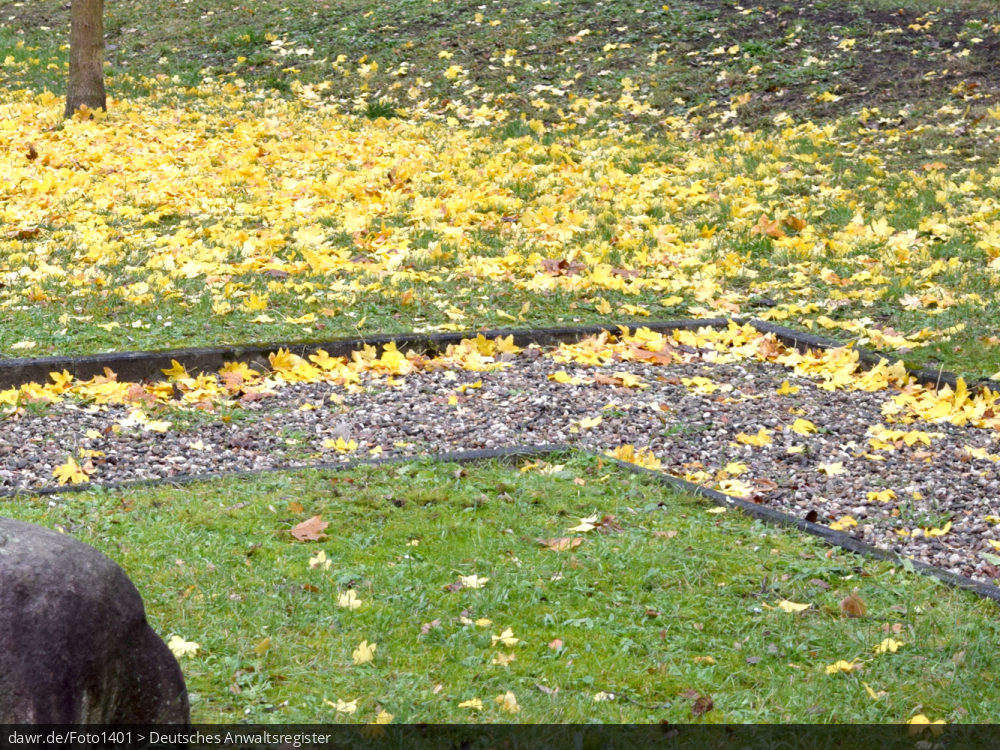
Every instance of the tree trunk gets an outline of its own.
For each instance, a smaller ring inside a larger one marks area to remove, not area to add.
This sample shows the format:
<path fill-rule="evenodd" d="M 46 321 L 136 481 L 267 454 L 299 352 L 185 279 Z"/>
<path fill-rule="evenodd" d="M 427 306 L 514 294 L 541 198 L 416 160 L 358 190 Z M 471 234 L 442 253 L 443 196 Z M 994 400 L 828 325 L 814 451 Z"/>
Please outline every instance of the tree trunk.
<path fill-rule="evenodd" d="M 104 0 L 72 0 L 70 42 L 70 64 L 65 117 L 71 117 L 83 104 L 92 111 L 107 109 L 103 74 L 104 33 L 103 26 L 103 10 Z"/>

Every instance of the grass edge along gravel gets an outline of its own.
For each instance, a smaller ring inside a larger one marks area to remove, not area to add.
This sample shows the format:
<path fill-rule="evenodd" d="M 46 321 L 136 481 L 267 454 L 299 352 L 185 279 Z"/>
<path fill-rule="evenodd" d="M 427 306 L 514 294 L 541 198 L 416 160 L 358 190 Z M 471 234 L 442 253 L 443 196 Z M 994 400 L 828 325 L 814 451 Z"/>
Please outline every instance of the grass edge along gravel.
<path fill-rule="evenodd" d="M 4 514 L 60 529 L 102 549 L 123 565 L 143 593 L 151 623 L 164 636 L 190 645 L 182 658 L 197 721 L 364 722 L 391 715 L 397 722 L 689 722 L 903 722 L 919 716 L 952 722 L 989 720 L 999 709 L 989 699 L 997 629 L 994 606 L 887 563 L 861 559 L 789 529 L 775 528 L 677 492 L 594 456 L 566 454 L 558 464 L 534 460 L 519 467 L 422 462 L 330 472 L 310 470 L 118 491 L 94 491 L 58 500 L 20 498 L 3 506 Z M 330 523 L 320 541 L 300 543 L 289 532 L 315 515 Z M 367 663 L 361 643 L 378 644 Z"/>

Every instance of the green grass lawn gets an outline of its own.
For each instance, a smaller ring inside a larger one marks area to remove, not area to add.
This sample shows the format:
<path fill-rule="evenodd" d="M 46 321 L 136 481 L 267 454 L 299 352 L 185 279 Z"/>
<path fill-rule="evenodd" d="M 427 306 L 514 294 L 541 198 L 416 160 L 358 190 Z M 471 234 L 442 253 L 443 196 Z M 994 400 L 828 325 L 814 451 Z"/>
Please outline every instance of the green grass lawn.
<path fill-rule="evenodd" d="M 124 566 L 143 594 L 150 620 L 161 636 L 199 644 L 196 654 L 182 658 L 196 722 L 371 722 L 383 711 L 399 722 L 809 722 L 903 722 L 918 714 L 951 722 L 990 722 L 1000 710 L 995 693 L 997 626 L 996 606 L 918 575 L 828 548 L 810 536 L 762 525 L 735 512 L 713 513 L 712 506 L 590 457 L 565 455 L 558 466 L 521 470 L 502 465 L 404 464 L 331 473 L 308 471 L 137 490 L 76 493 L 59 500 L 21 498 L 3 505 L 3 514 L 61 529 L 99 548 Z M 328 524 L 322 541 L 301 543 L 289 533 L 297 524 L 318 515 Z M 839 603 L 854 591 L 867 605 L 865 617 L 847 617 Z M 362 643 L 377 644 L 372 661 L 355 665 L 353 655 Z M 888 637 L 902 644 L 895 653 L 874 652 Z M 539 541 L 580 538 L 556 552 Z M 713 707 L 698 719 L 691 712 L 700 697 Z M 596 513 L 595 530 L 569 531 Z M 810 606 L 799 614 L 780 609 L 782 601 Z M 827 674 L 838 661 L 854 667 Z"/>
<path fill-rule="evenodd" d="M 288 2 L 114 3 L 107 7 L 109 117 L 105 122 L 61 123 L 59 97 L 65 85 L 67 7 L 61 0 L 0 1 L 0 85 L 5 93 L 0 170 L 0 354 L 7 357 L 275 340 L 312 340 L 390 332 L 560 325 L 739 313 L 825 333 L 979 379 L 1000 371 L 1000 230 L 995 197 L 1000 178 L 1000 27 L 979 0 L 939 6 L 923 0 L 736 5 L 706 0 L 663 3 L 517 2 L 468 5 L 446 2 Z"/>

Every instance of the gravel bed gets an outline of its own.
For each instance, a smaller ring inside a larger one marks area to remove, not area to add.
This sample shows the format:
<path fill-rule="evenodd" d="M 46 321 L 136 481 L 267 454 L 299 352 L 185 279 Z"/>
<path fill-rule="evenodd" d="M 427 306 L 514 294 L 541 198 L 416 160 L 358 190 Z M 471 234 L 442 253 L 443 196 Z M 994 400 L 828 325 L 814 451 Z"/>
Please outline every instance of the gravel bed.
<path fill-rule="evenodd" d="M 284 466 L 293 467 L 368 456 L 380 446 L 384 455 L 422 455 L 461 450 L 566 444 L 603 452 L 625 444 L 649 447 L 668 472 L 681 476 L 707 471 L 706 485 L 731 461 L 744 463 L 748 470 L 738 479 L 753 486 L 752 499 L 767 506 L 826 524 L 849 514 L 858 524 L 845 530 L 864 541 L 980 581 L 1000 582 L 1000 571 L 983 554 L 1000 554 L 987 540 L 1000 541 L 1000 524 L 985 519 L 1000 516 L 1000 463 L 970 457 L 965 445 L 1000 454 L 998 432 L 943 424 L 890 425 L 880 413 L 891 392 L 826 391 L 778 365 L 752 362 L 716 365 L 705 362 L 665 365 L 619 362 L 612 368 L 590 368 L 556 363 L 534 348 L 511 360 L 513 367 L 494 373 L 441 370 L 407 375 L 400 386 L 366 375 L 358 393 L 325 383 L 288 385 L 266 399 L 213 412 L 167 410 L 155 417 L 174 422 L 165 434 L 134 427 L 112 430 L 132 409 L 125 406 L 88 406 L 69 400 L 5 419 L 0 434 L 0 489 L 33 489 L 57 485 L 51 471 L 81 449 L 93 451 L 91 484 Z M 870 460 L 868 428 L 877 425 L 942 434 L 930 443 L 879 451 L 886 461 Z M 642 389 L 595 383 L 572 385 L 554 382 L 546 376 L 559 370 L 587 379 L 614 371 L 634 373 L 650 386 Z M 709 395 L 693 393 L 680 379 L 703 376 L 724 387 Z M 762 426 L 773 431 L 770 445 L 754 446 L 735 443 L 737 433 L 755 435 Z M 902 536 L 896 532 L 941 527 L 950 519 L 952 526 L 942 537 Z M 813 422 L 820 431 L 804 436 L 788 429 L 798 417 Z M 897 497 L 887 502 L 868 501 L 868 493 L 891 489 Z M 827 477 L 818 466 L 841 462 L 847 473 Z M 801 388 L 796 395 L 778 395 L 775 390 L 786 380 Z M 331 447 L 340 437 L 359 446 L 346 454 Z M 580 428 L 578 421 L 602 415 L 604 420 L 592 428 Z M 787 453 L 789 446 L 805 446 L 802 453 Z"/>

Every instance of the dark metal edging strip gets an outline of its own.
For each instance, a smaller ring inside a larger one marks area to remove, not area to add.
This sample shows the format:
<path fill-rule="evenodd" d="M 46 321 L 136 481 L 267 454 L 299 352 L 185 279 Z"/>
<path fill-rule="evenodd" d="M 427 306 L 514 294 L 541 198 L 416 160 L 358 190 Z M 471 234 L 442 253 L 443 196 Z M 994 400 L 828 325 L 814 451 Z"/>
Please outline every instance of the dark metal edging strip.
<path fill-rule="evenodd" d="M 849 535 L 755 503 L 694 484 L 682 479 L 616 459 L 609 459 L 627 471 L 652 477 L 662 484 L 705 498 L 717 506 L 738 508 L 749 516 L 773 525 L 792 527 L 818 537 L 831 544 L 857 554 L 902 566 L 908 563 L 921 574 L 933 577 L 952 587 L 964 589 L 1000 604 L 1000 587 L 980 583 L 968 578 L 922 562 L 910 559 L 891 551 L 878 548 L 861 541 Z"/>
<path fill-rule="evenodd" d="M 240 346 L 190 348 L 153 352 L 138 351 L 81 356 L 0 359 L 0 390 L 32 382 L 46 383 L 50 373 L 67 371 L 76 379 L 86 379 L 103 374 L 106 367 L 115 372 L 122 381 L 133 382 L 162 378 L 162 370 L 170 367 L 173 360 L 180 362 L 193 374 L 217 372 L 227 361 L 239 361 L 265 368 L 269 367 L 268 354 L 284 349 L 304 358 L 322 348 L 334 357 L 347 357 L 366 345 L 374 346 L 379 354 L 387 343 L 394 343 L 402 349 L 411 349 L 430 354 L 444 351 L 450 345 L 480 334 L 488 338 L 512 336 L 516 345 L 523 347 L 533 344 L 544 346 L 575 342 L 604 331 L 613 331 L 621 325 L 631 328 L 646 327 L 654 331 L 693 330 L 703 327 L 724 328 L 731 323 L 748 324 L 762 333 L 772 333 L 783 343 L 801 350 L 841 348 L 847 346 L 842 342 L 761 321 L 736 317 L 667 321 L 631 321 L 627 323 L 531 330 L 521 329 L 500 329 L 427 335 L 413 334 L 387 335 L 302 343 L 276 343 Z M 949 372 L 906 368 L 919 384 L 931 386 L 947 385 L 954 390 L 957 385 L 957 376 Z M 850 347 L 859 352 L 859 364 L 868 370 L 884 358 L 892 366 L 898 359 L 856 347 Z M 991 382 L 985 379 L 969 384 L 970 391 Z"/>

